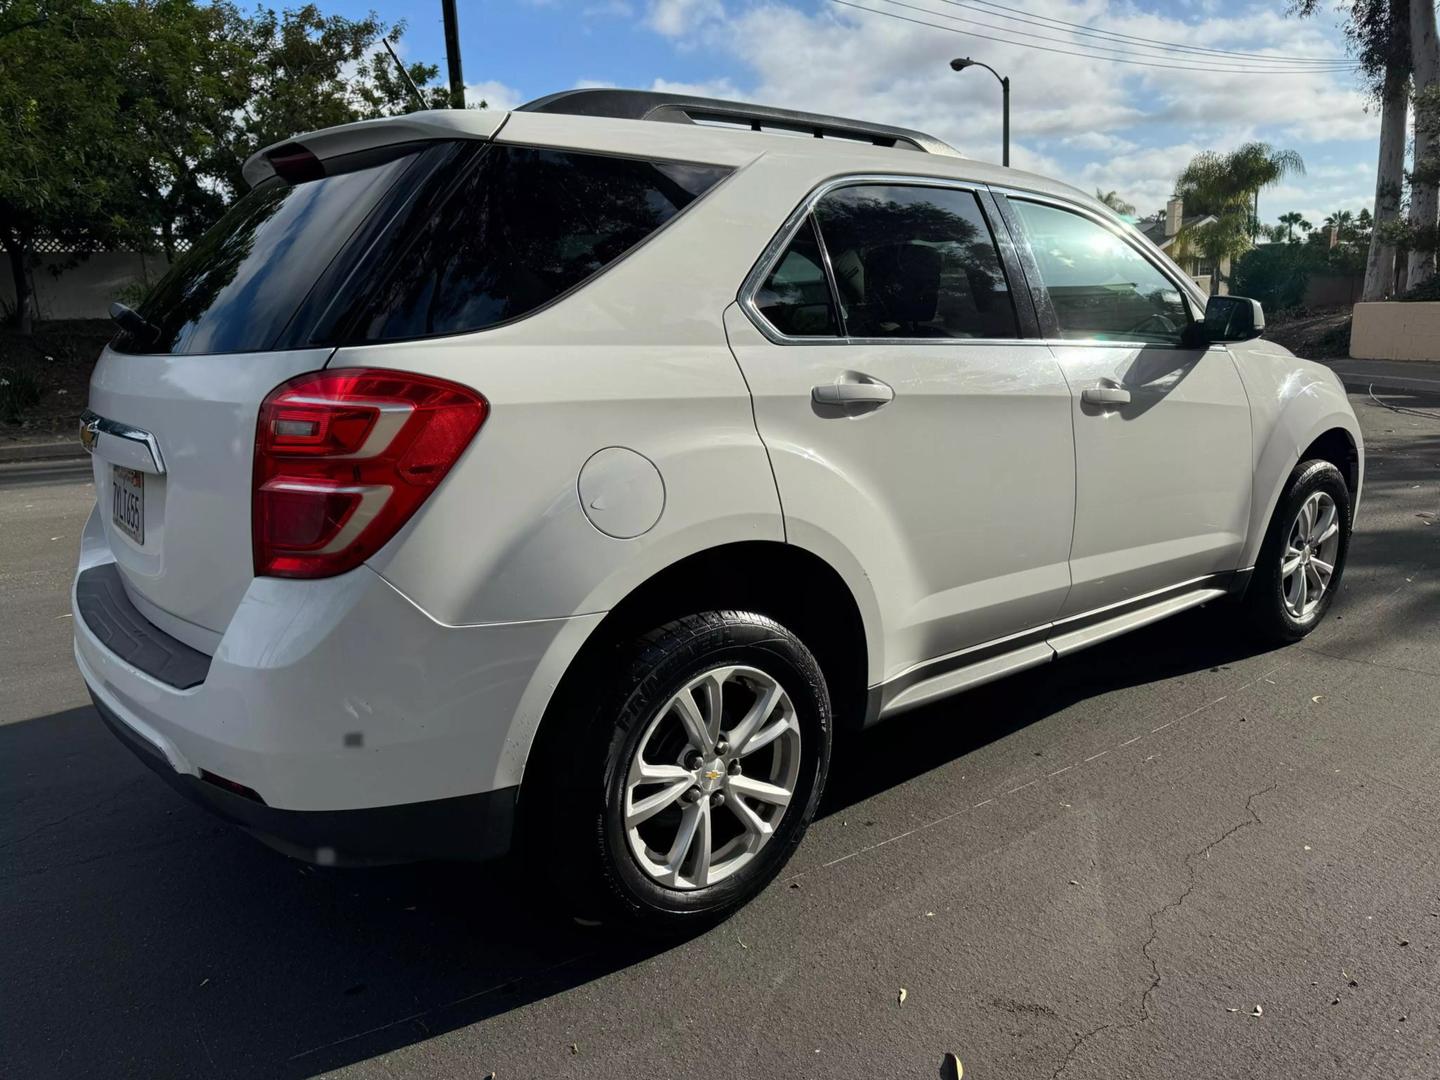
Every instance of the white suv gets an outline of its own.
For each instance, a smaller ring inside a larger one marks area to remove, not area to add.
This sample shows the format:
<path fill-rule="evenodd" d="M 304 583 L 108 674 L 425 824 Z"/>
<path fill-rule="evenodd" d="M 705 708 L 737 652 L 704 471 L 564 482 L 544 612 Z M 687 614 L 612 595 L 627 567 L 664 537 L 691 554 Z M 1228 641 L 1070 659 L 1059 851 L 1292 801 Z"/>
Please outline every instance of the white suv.
<path fill-rule="evenodd" d="M 1079 190 L 968 159 L 920 133 L 828 117 L 668 95 L 602 90 L 558 94 L 512 112 L 432 112 L 317 131 L 256 155 L 244 167 L 251 189 L 122 324 L 95 370 L 82 435 L 93 456 L 98 503 L 87 524 L 73 596 L 76 658 L 105 722 L 172 784 L 281 849 L 322 863 L 494 855 L 518 846 L 574 913 L 672 927 L 704 923 L 752 897 L 783 865 L 811 820 L 825 784 L 833 736 L 1229 595 L 1263 635 L 1293 641 L 1317 625 L 1337 593 L 1362 475 L 1361 435 L 1337 376 L 1262 340 L 1258 304 L 1204 294 L 1136 232 Z"/>

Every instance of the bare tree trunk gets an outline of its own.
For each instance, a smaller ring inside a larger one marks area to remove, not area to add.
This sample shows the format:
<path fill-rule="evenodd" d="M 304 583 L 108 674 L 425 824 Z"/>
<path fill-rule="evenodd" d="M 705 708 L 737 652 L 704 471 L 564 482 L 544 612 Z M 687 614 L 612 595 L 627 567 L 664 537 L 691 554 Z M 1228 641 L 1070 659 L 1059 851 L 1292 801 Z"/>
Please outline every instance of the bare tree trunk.
<path fill-rule="evenodd" d="M 1410 221 L 1417 235 L 1416 250 L 1412 250 L 1409 257 L 1408 286 L 1414 288 L 1433 276 L 1436 266 L 1436 255 L 1433 245 L 1439 202 L 1435 180 L 1412 183 Z M 1431 0 L 1417 0 L 1410 4 L 1410 29 L 1415 90 L 1417 95 L 1440 82 L 1440 45 L 1437 41 L 1435 8 Z M 1436 150 L 1437 141 L 1417 108 L 1414 139 L 1414 169 L 1418 170 Z"/>
<path fill-rule="evenodd" d="M 7 236 L 4 246 L 8 257 L 14 285 L 15 303 L 13 325 L 19 333 L 29 335 L 32 331 L 31 301 L 29 281 L 26 271 L 25 246 L 18 240 Z"/>
<path fill-rule="evenodd" d="M 1388 293 L 1394 281 L 1396 252 L 1394 246 L 1381 241 L 1384 227 L 1399 216 L 1405 159 L 1407 104 L 1406 80 L 1402 78 L 1387 79 L 1386 94 L 1382 108 L 1381 125 L 1373 222 L 1361 301 L 1381 301 Z"/>

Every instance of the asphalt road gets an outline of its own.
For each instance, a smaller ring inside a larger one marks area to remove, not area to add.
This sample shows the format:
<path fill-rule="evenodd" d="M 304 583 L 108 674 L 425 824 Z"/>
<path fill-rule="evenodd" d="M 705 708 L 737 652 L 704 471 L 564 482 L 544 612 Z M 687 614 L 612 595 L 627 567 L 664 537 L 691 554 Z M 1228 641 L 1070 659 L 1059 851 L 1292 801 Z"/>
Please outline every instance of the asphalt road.
<path fill-rule="evenodd" d="M 684 945 L 645 948 L 534 916 L 506 867 L 430 866 L 319 872 L 286 860 L 192 808 L 134 761 L 95 718 L 72 664 L 65 595 L 78 534 L 92 494 L 83 479 L 9 475 L 0 492 L 0 1074 L 17 1077 L 248 1077 L 312 1075 L 466 1077 L 934 1077 L 947 1050 L 960 1055 L 967 1078 L 1440 1077 L 1440 420 L 1384 408 L 1354 395 L 1370 444 L 1368 483 L 1341 604 L 1305 644 L 1257 653 L 1220 610 L 1203 610 L 883 726 L 843 750 L 825 809 L 783 878 L 730 922 Z M 1380 396 L 1404 408 L 1440 409 L 1421 389 Z"/>

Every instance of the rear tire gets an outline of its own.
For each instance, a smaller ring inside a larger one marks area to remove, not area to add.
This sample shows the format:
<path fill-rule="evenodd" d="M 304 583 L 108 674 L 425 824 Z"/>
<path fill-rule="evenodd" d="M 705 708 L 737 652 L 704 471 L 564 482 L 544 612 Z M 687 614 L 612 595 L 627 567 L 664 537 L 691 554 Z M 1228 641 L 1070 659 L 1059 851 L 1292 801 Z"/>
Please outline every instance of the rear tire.
<path fill-rule="evenodd" d="M 1258 636 L 1271 643 L 1294 643 L 1309 634 L 1324 618 L 1339 591 L 1350 542 L 1352 506 L 1349 489 L 1339 469 L 1330 462 L 1314 458 L 1297 465 L 1271 519 L 1246 596 L 1247 617 Z"/>
<path fill-rule="evenodd" d="M 541 782 L 543 825 L 529 832 L 531 863 L 540 862 L 568 913 L 585 921 L 618 922 L 647 932 L 669 934 L 697 931 L 719 921 L 759 893 L 785 865 L 813 818 L 828 774 L 832 737 L 831 707 L 824 677 L 812 654 L 796 636 L 772 619 L 749 612 L 717 611 L 682 617 L 624 644 L 591 663 L 553 741 Z"/>

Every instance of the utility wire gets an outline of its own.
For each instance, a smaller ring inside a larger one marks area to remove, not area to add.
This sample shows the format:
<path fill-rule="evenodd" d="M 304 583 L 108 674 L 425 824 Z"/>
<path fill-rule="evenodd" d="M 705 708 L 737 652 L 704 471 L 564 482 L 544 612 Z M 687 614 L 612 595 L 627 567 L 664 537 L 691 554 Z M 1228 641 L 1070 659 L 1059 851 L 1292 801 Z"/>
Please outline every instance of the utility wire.
<path fill-rule="evenodd" d="M 1238 51 L 1160 41 L 1032 13 L 1009 14 L 1010 9 L 992 0 L 940 0 L 952 6 L 978 11 L 991 17 L 1021 22 L 1050 29 L 1062 27 L 1077 35 L 1091 36 L 1141 45 L 1154 49 L 1211 55 L 1269 63 L 1332 64 L 1339 66 L 1353 66 L 1353 62 L 1347 59 Z"/>
<path fill-rule="evenodd" d="M 918 11 L 951 21 L 980 27 L 1014 35 L 1020 38 L 1032 38 L 1036 40 L 1083 47 L 1093 52 L 1105 53 L 1147 61 L 1152 58 L 1149 54 L 1075 41 L 1068 37 L 1055 37 L 935 11 L 896 0 L 882 0 L 896 6 Z M 1276 67 L 1280 71 L 1307 73 L 1314 71 L 1323 71 L 1337 70 L 1341 67 L 1354 67 L 1353 63 L 1342 62 L 1338 66 L 1333 60 L 1316 60 L 1304 66 L 1296 66 L 1288 62 L 1282 67 Z M 1197 64 L 1207 57 L 1191 56 L 1177 56 L 1168 58 Z M 965 6 L 954 0 L 939 0 L 957 7 Z"/>
<path fill-rule="evenodd" d="M 1293 71 L 1289 69 L 1232 67 L 1186 64 L 1170 64 L 1098 55 L 1089 52 L 1061 49 L 1029 44 L 1009 38 L 992 36 L 896 13 L 868 7 L 848 0 L 830 0 L 835 4 L 877 15 L 979 39 L 1051 53 L 1154 69 L 1162 69 L 1206 73 L 1235 73 L 1264 75 L 1312 73 L 1307 69 Z M 907 4 L 898 5 L 931 15 L 938 15 L 933 11 Z M 1316 73 L 1323 73 L 1331 69 L 1316 69 Z M 886 0 L 897 5 L 898 0 Z"/>

